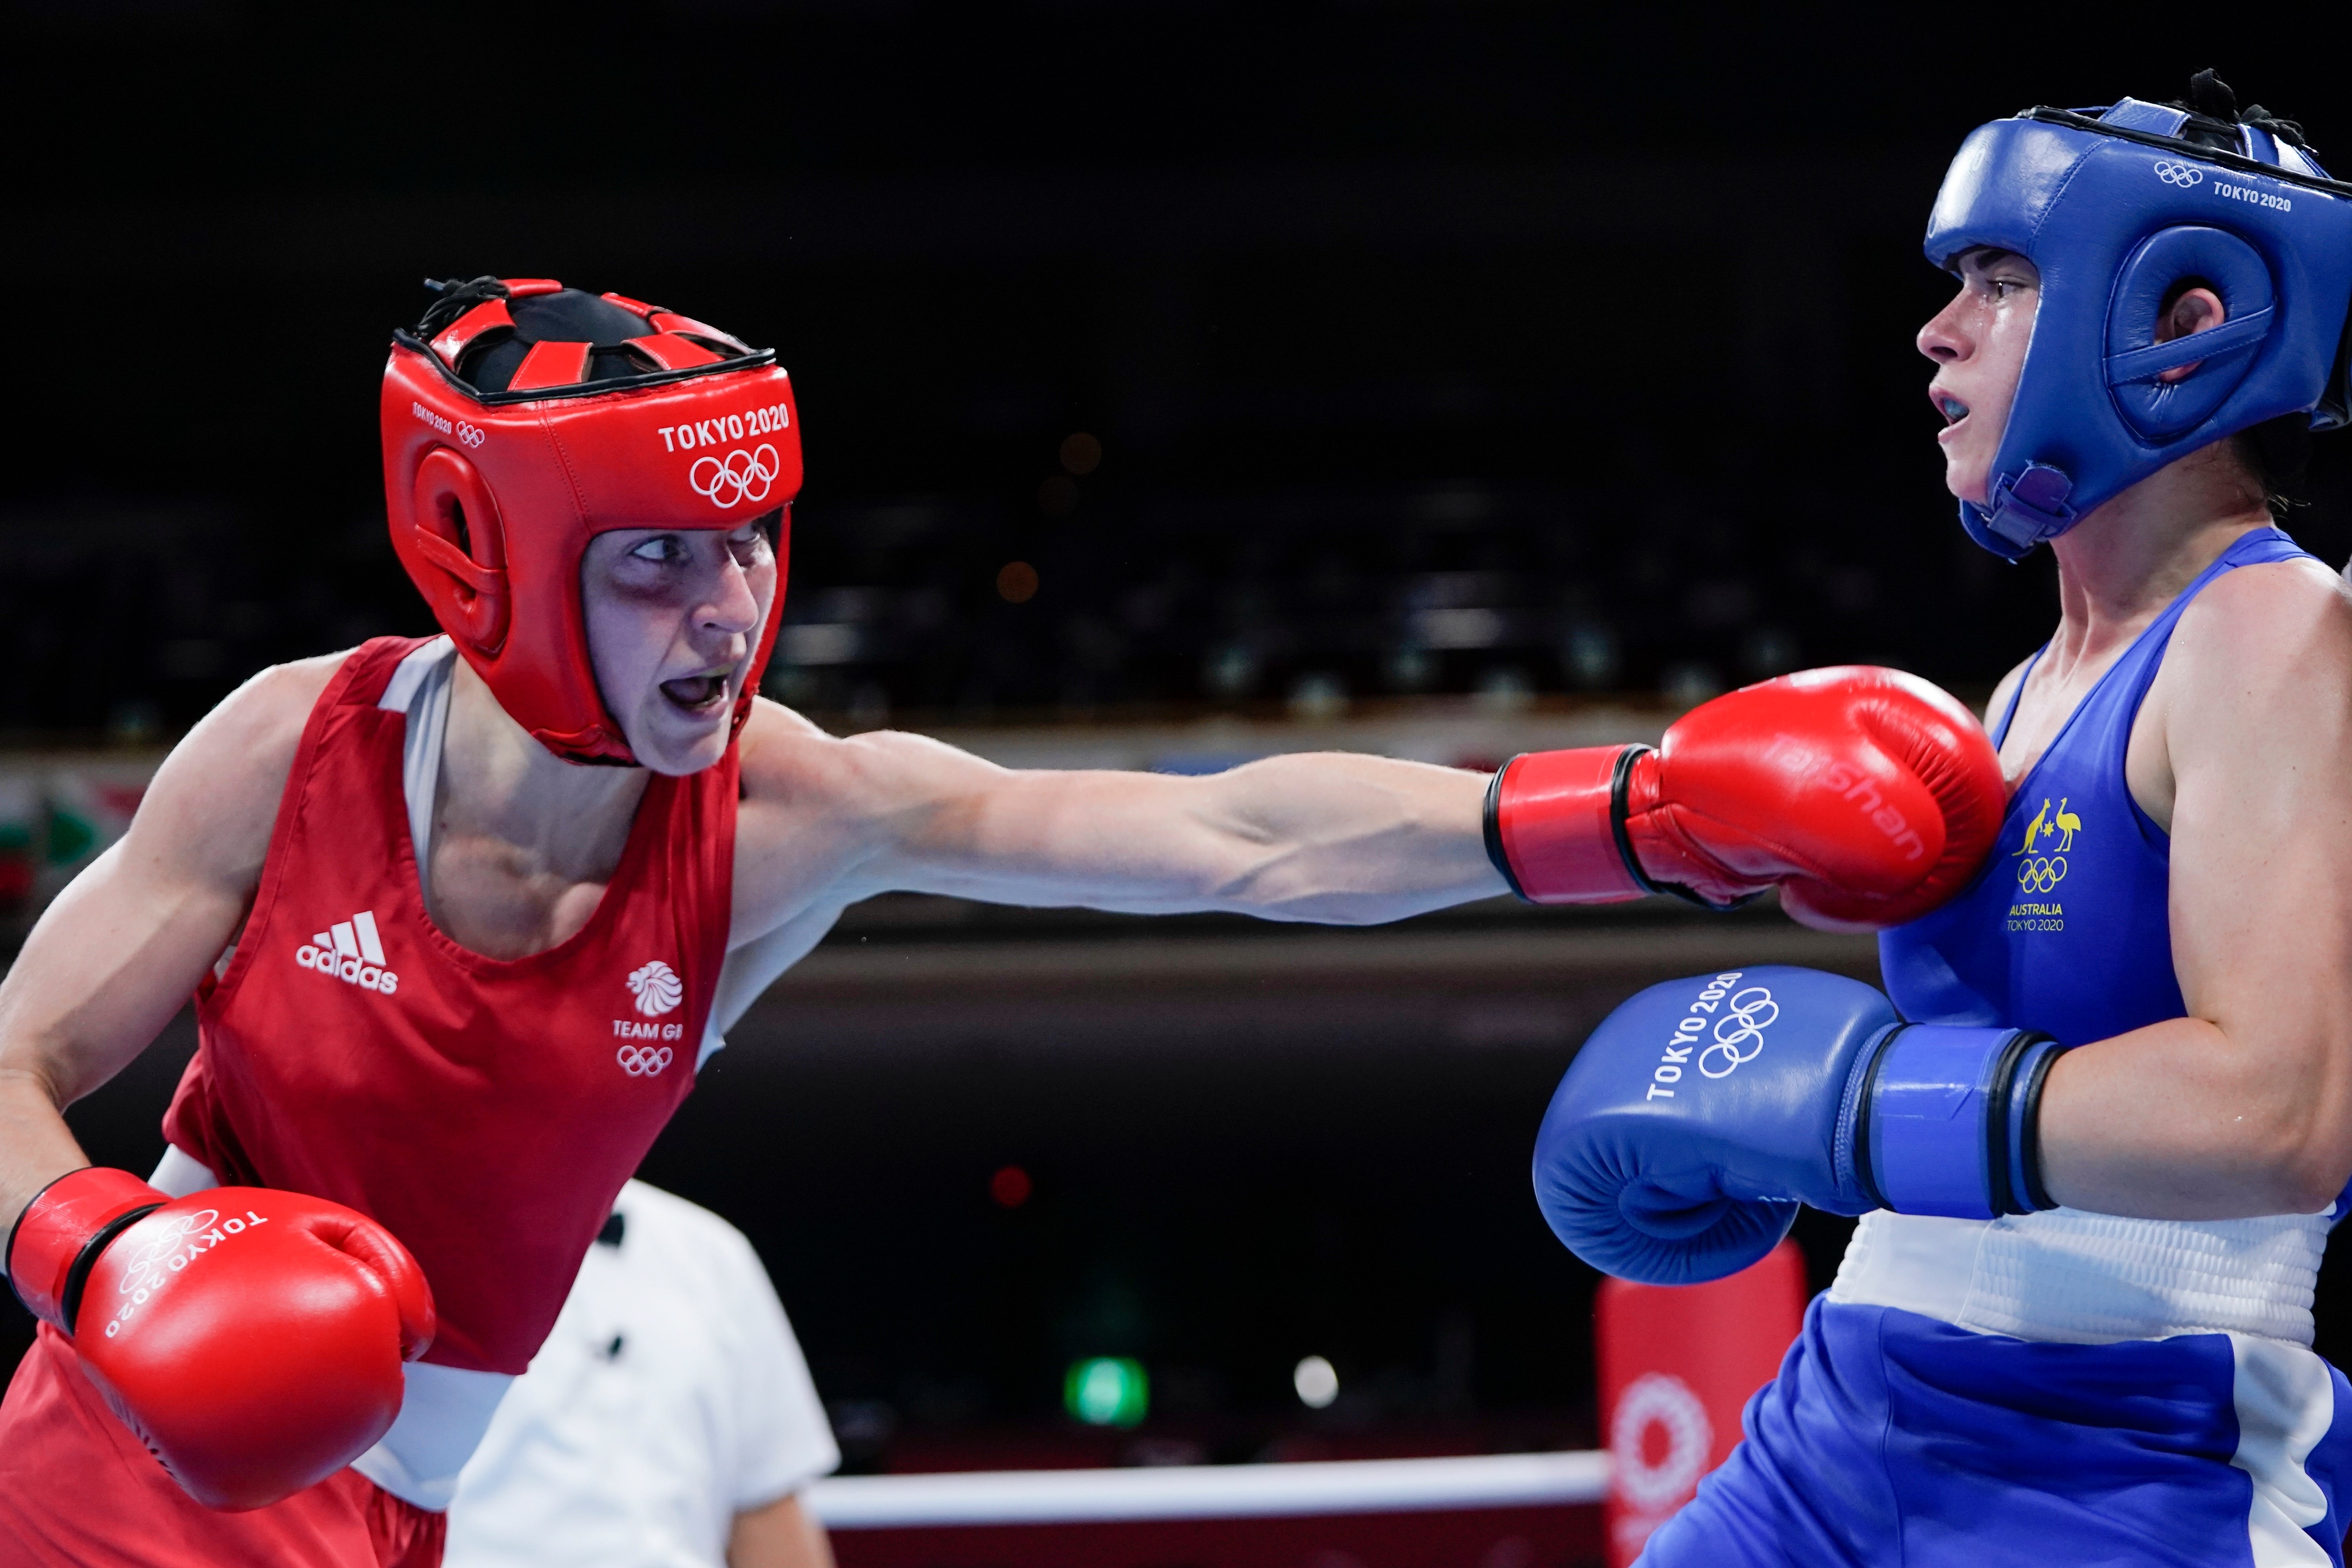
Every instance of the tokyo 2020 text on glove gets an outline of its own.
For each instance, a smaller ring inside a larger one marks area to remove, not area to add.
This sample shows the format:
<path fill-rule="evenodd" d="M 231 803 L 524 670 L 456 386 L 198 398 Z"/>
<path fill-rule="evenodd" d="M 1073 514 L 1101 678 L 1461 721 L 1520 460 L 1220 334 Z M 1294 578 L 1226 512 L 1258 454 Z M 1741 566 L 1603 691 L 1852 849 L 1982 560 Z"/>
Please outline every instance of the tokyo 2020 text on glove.
<path fill-rule="evenodd" d="M 323 1200 L 271 1189 L 222 1186 L 174 1200 L 127 1172 L 89 1166 L 58 1178 L 37 1194 L 13 1228 L 5 1259 L 10 1279 L 28 1310 L 71 1338 L 82 1366 L 113 1409 L 194 1499 L 215 1510 L 249 1510 L 278 1500 L 334 1473 L 381 1438 L 400 1409 L 404 1363 L 428 1349 L 436 1328 L 431 1293 L 420 1268 L 388 1231 L 357 1212 Z"/>
<path fill-rule="evenodd" d="M 1619 1007 L 1591 1035 L 1557 1089 L 1538 1133 L 1533 1170 L 1538 1202 L 1554 1233 L 1583 1260 L 1612 1275 L 1653 1283 L 1694 1283 L 1731 1274 L 1763 1257 L 1790 1228 L 1800 1203 L 1847 1215 L 1872 1209 L 1984 1219 L 2056 1206 L 2042 1184 L 2037 1128 L 2042 1085 L 2063 1046 L 2026 1030 L 1906 1024 L 1876 988 L 1842 976 L 1794 967 L 1761 966 L 1653 985 Z"/>

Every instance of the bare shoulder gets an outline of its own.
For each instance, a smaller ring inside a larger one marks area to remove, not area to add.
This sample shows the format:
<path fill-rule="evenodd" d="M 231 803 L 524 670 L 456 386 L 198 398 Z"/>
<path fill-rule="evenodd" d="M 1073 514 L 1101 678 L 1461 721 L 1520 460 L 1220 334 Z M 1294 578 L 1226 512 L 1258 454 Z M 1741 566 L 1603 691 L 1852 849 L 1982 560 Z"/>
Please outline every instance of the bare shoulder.
<path fill-rule="evenodd" d="M 2176 684 L 2185 690 L 2246 694 L 2273 686 L 2299 688 L 2319 699 L 2352 692 L 2352 586 L 2315 561 L 2305 559 L 2241 566 L 2209 584 L 2183 613 L 2166 658 L 2166 673 L 2183 677 Z"/>
<path fill-rule="evenodd" d="M 861 869 L 920 831 L 940 808 L 1003 773 L 983 761 L 937 741 L 893 731 L 835 738 L 795 711 L 759 699 L 740 739 L 741 794 L 737 820 L 734 920 L 739 941 L 781 929 L 786 921 L 880 890 Z"/>
<path fill-rule="evenodd" d="M 877 816 L 915 798 L 953 786 L 955 779 L 976 773 L 996 773 L 992 765 L 942 742 L 904 731 L 882 731 L 836 738 L 799 713 L 762 698 L 756 700 L 740 743 L 743 795 L 747 804 L 792 805 L 824 815 Z"/>
<path fill-rule="evenodd" d="M 2212 582 L 2183 613 L 2149 698 L 2163 724 L 2167 749 L 2177 767 L 2200 762 L 2231 776 L 2294 768 L 2296 759 L 2352 759 L 2352 594 L 2342 578 L 2313 561 L 2299 560 L 2242 566 Z"/>
<path fill-rule="evenodd" d="M 192 731 L 188 740 L 266 749 L 282 767 L 289 766 L 303 729 L 320 695 L 354 650 L 346 650 L 264 668 L 226 698 Z"/>
<path fill-rule="evenodd" d="M 306 723 L 320 697 L 349 655 L 349 650 L 266 668 L 240 686 L 195 725 L 165 759 L 131 826 L 131 836 L 163 858 L 204 863 L 208 869 L 233 876 L 257 872 Z"/>
<path fill-rule="evenodd" d="M 821 787 L 823 774 L 833 765 L 831 752 L 838 742 L 823 729 L 795 711 L 763 697 L 756 697 L 738 742 L 742 793 L 746 802 L 781 802 L 802 796 L 812 787 Z"/>

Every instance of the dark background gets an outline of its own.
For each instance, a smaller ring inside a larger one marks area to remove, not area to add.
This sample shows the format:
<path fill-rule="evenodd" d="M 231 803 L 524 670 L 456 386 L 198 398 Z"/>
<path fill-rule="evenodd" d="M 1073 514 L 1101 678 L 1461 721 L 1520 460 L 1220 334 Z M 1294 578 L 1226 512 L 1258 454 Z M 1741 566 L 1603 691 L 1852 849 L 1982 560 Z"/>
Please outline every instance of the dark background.
<path fill-rule="evenodd" d="M 1916 246 L 1942 164 L 1970 125 L 2033 102 L 2173 95 L 2210 58 L 2247 97 L 2307 118 L 2321 151 L 2352 110 L 2315 50 L 2173 43 L 2154 10 L 2126 29 L 2037 9 L 2030 50 L 1891 31 L 1880 11 L 1475 5 L 762 5 L 340 7 L 53 2 L 16 7 L 3 76 L 13 242 L 0 257 L 16 317 L 0 532 L 0 732 L 172 733 L 261 662 L 428 625 L 383 539 L 373 408 L 387 331 L 422 310 L 421 276 L 549 275 L 669 303 L 781 351 L 802 402 L 808 462 L 788 616 L 856 630 L 831 646 L 848 661 L 778 671 L 778 691 L 818 710 L 877 718 L 1277 700 L 1317 675 L 1357 696 L 1491 687 L 1701 689 L 1776 668 L 1868 657 L 1979 689 L 2027 650 L 2048 618 L 2045 566 L 2006 567 L 1965 543 L 1943 495 L 1914 331 L 1948 290 Z M 2325 442 L 2299 533 L 2333 560 L 2352 550 L 2343 443 Z M 1490 647 L 1432 647 L 1426 610 L 1503 610 Z M 1074 479 L 1056 455 L 1074 431 L 1100 439 L 1101 466 Z M 1036 597 L 1005 604 L 993 583 L 1014 558 L 1039 569 Z"/>
<path fill-rule="evenodd" d="M 1913 331 L 1948 293 L 1916 243 L 1943 163 L 1970 125 L 2032 103 L 2172 96 L 2205 64 L 2338 151 L 2352 127 L 2334 56 L 2190 13 L 2036 10 L 2031 17 L 1872 8 L 878 4 L 336 7 L 47 1 L 9 12 L 0 94 L 7 145 L 8 454 L 0 489 L 0 737 L 23 746 L 166 740 L 261 664 L 430 625 L 384 542 L 373 422 L 384 341 L 422 310 L 421 276 L 540 275 L 665 302 L 781 351 L 802 406 L 807 464 L 786 614 L 829 662 L 780 661 L 770 689 L 839 726 L 1266 711 L 1311 694 L 1367 704 L 1616 693 L 1683 701 L 1773 670 L 1857 658 L 1905 665 L 1978 698 L 2052 623 L 2047 561 L 2006 567 L 1964 542 L 1944 492 Z M 1587 1442 L 1589 1276 L 1545 1237 L 1525 1193 L 1528 1135 L 1580 1026 L 1697 938 L 1680 917 L 1465 912 L 1392 934 L 1436 954 L 1384 989 L 1311 955 L 1249 984 L 1089 984 L 1090 957 L 1139 939 L 1134 923 L 931 909 L 857 915 L 833 946 L 1058 955 L 1066 973 L 914 1003 L 887 980 L 788 981 L 744 1027 L 647 1171 L 729 1215 L 761 1242 L 860 1464 L 1076 1451 L 1053 1414 L 1071 1355 L 1135 1353 L 1154 1369 L 1160 1415 L 1116 1458 Z M 78 1113 L 98 1158 L 140 1161 L 176 1065 L 166 1048 Z M 2294 532 L 2333 563 L 2352 549 L 2346 443 L 2323 440 Z M 1548 933 L 1572 973 L 1462 961 L 1442 937 Z M 1346 1398 L 1310 1421 L 1287 1393 L 1289 1365 L 1312 1351 L 1339 1363 Z M 1160 945 L 1297 941 L 1208 921 L 1162 930 Z M 989 1173 L 1015 1162 L 1037 1183 L 1019 1210 L 989 1200 Z M 1009 561 L 1035 566 L 1036 596 L 1009 603 L 995 585 Z M 1808 1222 L 1817 1277 L 1833 1261 L 1839 1227 Z M 1099 467 L 1062 461 L 1077 433 L 1099 441 Z M 1769 910 L 1733 931 L 1800 941 Z"/>

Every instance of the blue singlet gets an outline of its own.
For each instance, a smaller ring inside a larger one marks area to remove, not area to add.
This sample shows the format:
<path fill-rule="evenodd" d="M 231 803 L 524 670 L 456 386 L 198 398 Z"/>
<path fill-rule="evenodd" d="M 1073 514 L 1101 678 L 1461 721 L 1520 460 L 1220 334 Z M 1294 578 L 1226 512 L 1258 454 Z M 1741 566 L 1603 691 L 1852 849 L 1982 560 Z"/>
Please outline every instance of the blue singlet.
<path fill-rule="evenodd" d="M 2352 1385 L 2298 1344 L 2231 1331 L 2073 1343 L 2063 1332 L 2025 1339 L 1885 1304 L 1825 1296 L 1815 1300 L 1778 1377 L 1748 1404 L 1741 1443 L 1690 1504 L 1650 1539 L 1643 1568 L 1757 1568 L 1838 1563 L 1968 1568 L 1991 1563 L 2160 1563 L 2189 1568 L 2343 1565 L 2343 1494 L 2352 1484 Z M 2032 1027 L 2075 1045 L 2186 1014 L 2173 966 L 2168 923 L 2168 837 L 2132 801 L 2124 771 L 2131 727 L 2182 613 L 2206 584 L 2237 566 L 2304 558 L 2285 534 L 2270 528 L 2246 533 L 2179 595 L 2097 682 L 2013 795 L 1991 861 L 1965 892 L 1937 913 L 1881 936 L 1882 972 L 1897 1007 L 1914 1021 Z M 1995 731 L 2003 739 L 2018 705 L 2014 695 Z"/>
<path fill-rule="evenodd" d="M 1905 1016 L 1919 1022 L 2032 1027 L 2068 1044 L 2086 1044 L 2186 1013 L 2172 962 L 2168 923 L 2169 837 L 2132 799 L 2124 769 L 2131 729 L 2181 615 L 2204 585 L 2237 566 L 2294 559 L 2305 553 L 2275 528 L 2243 535 L 2176 597 L 2102 678 L 2014 791 L 1991 861 L 1966 892 L 1928 917 L 1883 933 L 1880 944 L 1885 985 Z M 1996 745 L 2004 741 L 2038 651 L 1993 731 Z"/>

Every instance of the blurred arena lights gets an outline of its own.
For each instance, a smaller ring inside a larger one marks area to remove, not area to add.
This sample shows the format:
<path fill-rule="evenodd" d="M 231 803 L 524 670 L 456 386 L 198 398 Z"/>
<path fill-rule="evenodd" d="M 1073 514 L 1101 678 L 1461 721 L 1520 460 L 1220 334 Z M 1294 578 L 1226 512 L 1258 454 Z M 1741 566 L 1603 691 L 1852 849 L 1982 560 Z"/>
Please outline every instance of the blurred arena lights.
<path fill-rule="evenodd" d="M 1039 576 L 1034 567 L 1025 561 L 1015 560 L 1008 563 L 1001 568 L 996 577 L 997 593 L 1006 601 L 1015 604 L 1025 603 L 1037 593 L 1039 585 Z"/>
<path fill-rule="evenodd" d="M 1336 1370 L 1330 1362 L 1321 1355 L 1310 1354 L 1297 1363 L 1293 1374 L 1293 1385 L 1301 1403 L 1310 1408 L 1318 1410 L 1329 1407 L 1338 1398 L 1339 1382 Z"/>
<path fill-rule="evenodd" d="M 990 1194 L 995 1203 L 1006 1209 L 1018 1208 L 1026 1203 L 1034 1191 L 1033 1180 L 1024 1168 L 1016 1164 L 1006 1164 L 993 1173 L 989 1183 Z"/>
<path fill-rule="evenodd" d="M 1142 1422 L 1149 1408 L 1149 1379 L 1140 1363 L 1129 1358 L 1097 1357 L 1080 1361 L 1071 1366 L 1065 1379 L 1065 1407 L 1073 1417 L 1089 1426 L 1131 1427 Z"/>
<path fill-rule="evenodd" d="M 1092 473 L 1101 463 L 1103 453 L 1100 441 L 1091 434 L 1077 432 L 1067 437 L 1060 445 L 1059 453 L 1061 464 L 1066 472 L 1074 476 L 1083 476 Z"/>

